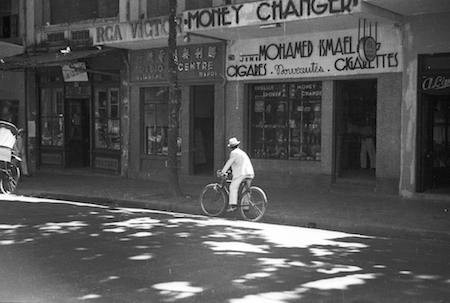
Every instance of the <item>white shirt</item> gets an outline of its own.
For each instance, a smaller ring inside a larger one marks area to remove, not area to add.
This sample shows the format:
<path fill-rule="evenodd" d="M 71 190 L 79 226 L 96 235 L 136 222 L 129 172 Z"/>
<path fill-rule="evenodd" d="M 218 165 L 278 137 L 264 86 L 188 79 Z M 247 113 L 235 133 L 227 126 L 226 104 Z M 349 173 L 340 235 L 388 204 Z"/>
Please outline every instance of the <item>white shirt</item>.
<path fill-rule="evenodd" d="M 235 179 L 244 176 L 254 176 L 254 170 L 249 157 L 244 151 L 239 148 L 236 148 L 230 152 L 230 157 L 222 170 L 222 173 L 226 173 L 231 166 L 233 175 L 233 179 Z"/>

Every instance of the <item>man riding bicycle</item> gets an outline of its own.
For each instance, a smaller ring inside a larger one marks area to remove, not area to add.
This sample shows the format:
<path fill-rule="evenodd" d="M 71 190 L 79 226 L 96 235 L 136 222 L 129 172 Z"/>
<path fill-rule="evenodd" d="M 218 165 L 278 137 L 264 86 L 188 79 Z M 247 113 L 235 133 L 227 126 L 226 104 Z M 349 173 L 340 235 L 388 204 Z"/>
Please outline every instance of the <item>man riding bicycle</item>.
<path fill-rule="evenodd" d="M 231 151 L 230 154 L 229 159 L 224 166 L 221 172 L 224 175 L 226 175 L 231 166 L 233 178 L 229 188 L 229 206 L 228 211 L 232 211 L 236 209 L 237 205 L 238 191 L 240 185 L 243 180 L 248 178 L 253 180 L 254 176 L 254 170 L 251 161 L 246 152 L 245 152 L 239 148 L 240 141 L 239 141 L 234 137 L 229 139 L 228 147 Z"/>

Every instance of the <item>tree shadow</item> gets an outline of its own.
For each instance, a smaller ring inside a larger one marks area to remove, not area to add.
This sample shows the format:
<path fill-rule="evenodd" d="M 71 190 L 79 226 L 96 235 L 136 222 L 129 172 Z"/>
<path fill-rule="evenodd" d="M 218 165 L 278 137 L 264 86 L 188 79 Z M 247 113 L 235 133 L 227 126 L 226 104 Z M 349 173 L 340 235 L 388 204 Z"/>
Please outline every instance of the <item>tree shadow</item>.
<path fill-rule="evenodd" d="M 48 302 L 74 302 L 83 301 L 106 302 L 343 302 L 443 302 L 450 296 L 448 289 L 450 284 L 448 255 L 450 250 L 447 243 L 426 243 L 295 227 L 167 213 L 142 209 L 116 208 L 60 201 L 58 206 L 51 200 L 27 201 L 2 202 L 2 208 L 7 215 L 0 218 L 0 254 L 3 258 L 0 268 L 6 270 L 22 269 L 11 273 L 0 291 L 0 301 L 36 298 Z M 33 207 L 31 216 L 26 210 L 39 202 L 39 207 Z"/>

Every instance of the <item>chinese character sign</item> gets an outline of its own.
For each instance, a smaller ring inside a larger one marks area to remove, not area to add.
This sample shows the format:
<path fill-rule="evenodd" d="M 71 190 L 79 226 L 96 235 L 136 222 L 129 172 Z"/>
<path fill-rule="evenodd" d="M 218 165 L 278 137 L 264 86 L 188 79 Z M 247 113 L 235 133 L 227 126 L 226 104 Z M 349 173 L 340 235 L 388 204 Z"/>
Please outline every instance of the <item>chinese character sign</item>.
<path fill-rule="evenodd" d="M 223 45 L 219 44 L 204 44 L 200 45 L 179 46 L 176 53 L 176 60 L 179 80 L 214 79 L 222 79 L 224 75 L 223 67 L 224 63 L 224 54 Z M 133 51 L 131 57 L 131 77 L 132 81 L 163 81 L 167 79 L 168 53 L 166 48 L 160 48 L 156 49 L 142 50 Z"/>

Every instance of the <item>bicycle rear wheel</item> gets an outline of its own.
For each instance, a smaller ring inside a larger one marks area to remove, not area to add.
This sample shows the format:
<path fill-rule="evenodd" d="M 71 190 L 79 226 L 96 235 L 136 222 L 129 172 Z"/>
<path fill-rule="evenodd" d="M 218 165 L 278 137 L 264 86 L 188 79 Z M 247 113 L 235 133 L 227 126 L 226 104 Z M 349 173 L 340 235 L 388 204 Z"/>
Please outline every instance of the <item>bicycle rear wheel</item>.
<path fill-rule="evenodd" d="M 254 186 L 249 188 L 249 192 L 245 194 L 241 200 L 241 204 L 239 208 L 241 213 L 242 218 L 249 221 L 257 221 L 261 219 L 265 213 L 268 205 L 267 198 L 266 194 L 264 192 L 261 188 Z"/>
<path fill-rule="evenodd" d="M 20 178 L 20 168 L 14 165 L 10 165 L 9 169 L 8 167 L 9 174 L 5 173 L 3 175 L 1 179 L 0 180 L 0 188 L 1 192 L 5 194 L 9 194 L 14 192 L 16 188 Z"/>
<path fill-rule="evenodd" d="M 200 203 L 203 213 L 206 215 L 216 217 L 214 216 L 219 216 L 224 213 L 227 207 L 228 203 L 227 195 L 221 187 L 217 184 L 210 184 L 205 186 L 200 196 Z"/>

